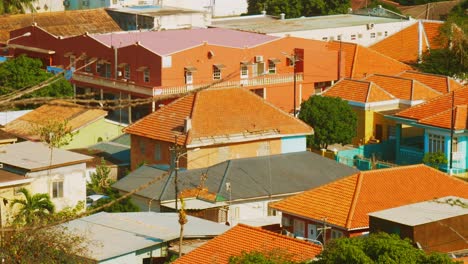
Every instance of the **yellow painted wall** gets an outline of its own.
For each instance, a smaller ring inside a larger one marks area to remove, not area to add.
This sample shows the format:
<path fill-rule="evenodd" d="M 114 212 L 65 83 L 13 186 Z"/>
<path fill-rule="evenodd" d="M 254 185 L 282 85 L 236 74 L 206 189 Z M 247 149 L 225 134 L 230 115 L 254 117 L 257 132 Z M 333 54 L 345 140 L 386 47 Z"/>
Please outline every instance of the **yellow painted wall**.
<path fill-rule="evenodd" d="M 382 139 L 384 140 L 388 139 L 388 134 L 389 126 L 394 126 L 397 124 L 393 120 L 387 119 L 384 114 L 370 110 L 365 110 L 357 108 L 353 108 L 357 116 L 357 136 L 353 139 L 352 143 L 355 145 L 363 144 L 367 144 L 371 138 L 373 138 L 376 136 L 375 131 L 375 126 L 379 124 L 382 125 Z"/>
<path fill-rule="evenodd" d="M 91 123 L 89 125 L 82 127 L 79 131 L 73 138 L 72 142 L 68 145 L 63 148 L 66 149 L 83 148 L 98 143 L 98 138 L 102 138 L 103 141 L 107 141 L 117 137 L 123 133 L 122 129 L 125 127 L 116 123 L 107 121 L 103 118 Z"/>
<path fill-rule="evenodd" d="M 207 167 L 230 159 L 253 157 L 260 156 L 261 148 L 268 145 L 270 150 L 268 154 L 281 154 L 281 139 L 272 139 L 270 140 L 266 140 L 226 145 L 219 145 L 211 147 L 203 148 L 197 151 L 190 151 L 189 149 L 187 156 L 188 164 L 187 168 L 191 169 Z"/>
<path fill-rule="evenodd" d="M 22 187 L 23 187 L 31 191 L 31 188 L 29 183 L 25 184 L 11 186 L 1 187 L 0 190 L 0 210 L 2 223 L 2 226 L 8 226 L 8 223 L 11 223 L 19 207 L 19 205 L 14 206 L 13 208 L 10 206 L 13 199 L 22 199 L 25 197 L 21 194 L 19 194 L 15 195 L 15 188 L 18 189 Z M 6 206 L 3 202 L 3 199 L 5 199 L 9 202 Z"/>

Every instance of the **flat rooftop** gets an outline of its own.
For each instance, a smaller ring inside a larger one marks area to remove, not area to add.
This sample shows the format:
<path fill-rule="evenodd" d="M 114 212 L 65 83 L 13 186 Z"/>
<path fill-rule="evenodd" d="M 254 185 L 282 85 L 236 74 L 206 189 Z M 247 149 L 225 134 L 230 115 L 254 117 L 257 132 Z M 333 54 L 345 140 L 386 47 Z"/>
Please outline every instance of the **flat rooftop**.
<path fill-rule="evenodd" d="M 167 6 L 162 7 L 157 5 L 147 5 L 143 6 L 131 6 L 119 8 L 108 8 L 105 10 L 131 14 L 135 14 L 145 16 L 150 16 L 152 17 L 157 16 L 174 15 L 179 14 L 202 13 L 202 11 L 195 10 L 175 7 Z"/>
<path fill-rule="evenodd" d="M 288 32 L 314 30 L 322 29 L 337 28 L 364 25 L 371 23 L 378 24 L 399 22 L 405 19 L 399 19 L 371 16 L 348 14 L 341 14 L 339 15 L 335 15 L 297 18 L 291 19 L 282 19 L 266 15 L 245 16 L 234 18 L 228 18 L 212 19 L 212 23 L 211 27 L 215 27 L 224 28 L 261 33 L 267 34 L 272 33 Z"/>
<path fill-rule="evenodd" d="M 468 199 L 453 196 L 449 196 L 433 200 L 417 203 L 407 205 L 371 213 L 368 215 L 370 216 L 398 223 L 409 226 L 416 226 L 458 216 L 467 215 L 468 213 L 468 209 L 466 206 L 468 203 Z"/>

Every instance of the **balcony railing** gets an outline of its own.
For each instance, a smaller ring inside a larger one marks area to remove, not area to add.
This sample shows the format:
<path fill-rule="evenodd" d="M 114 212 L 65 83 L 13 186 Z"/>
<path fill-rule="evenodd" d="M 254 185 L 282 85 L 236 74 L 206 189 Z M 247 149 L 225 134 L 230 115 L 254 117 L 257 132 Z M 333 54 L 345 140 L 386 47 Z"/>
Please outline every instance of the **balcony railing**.
<path fill-rule="evenodd" d="M 219 88 L 224 87 L 228 88 L 241 87 L 249 87 L 269 85 L 288 83 L 294 82 L 294 74 L 272 75 L 266 75 L 254 78 L 237 80 L 235 81 L 225 81 L 221 80 L 217 82 L 202 84 L 190 84 L 178 86 L 161 86 L 155 87 L 135 84 L 129 81 L 111 79 L 88 74 L 90 73 L 75 72 L 73 75 L 73 80 L 83 83 L 87 83 L 104 87 L 116 89 L 132 93 L 137 93 L 150 96 L 164 95 L 179 94 L 210 87 Z M 296 82 L 303 82 L 303 73 L 296 73 Z"/>
<path fill-rule="evenodd" d="M 424 150 L 419 148 L 408 146 L 400 146 L 399 152 L 399 158 L 397 162 L 399 164 L 409 165 L 410 164 L 417 164 L 422 163 L 422 161 L 424 154 Z"/>

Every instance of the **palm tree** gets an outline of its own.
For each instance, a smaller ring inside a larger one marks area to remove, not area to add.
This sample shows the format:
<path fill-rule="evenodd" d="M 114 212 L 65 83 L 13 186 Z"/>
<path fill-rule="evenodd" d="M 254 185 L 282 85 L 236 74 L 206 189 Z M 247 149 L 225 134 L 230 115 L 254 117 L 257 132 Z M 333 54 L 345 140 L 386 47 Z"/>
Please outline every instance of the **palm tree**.
<path fill-rule="evenodd" d="M 12 208 L 16 204 L 22 205 L 15 217 L 13 222 L 17 224 L 34 224 L 44 220 L 50 215 L 54 213 L 55 207 L 51 200 L 49 195 L 44 193 L 33 194 L 32 196 L 28 189 L 22 188 L 17 191 L 23 194 L 25 199 L 14 199 L 11 204 Z"/>
<path fill-rule="evenodd" d="M 31 12 L 35 12 L 35 10 L 33 6 L 33 3 L 37 1 L 35 0 L 4 0 L 0 1 L 0 15 L 3 14 L 12 14 L 25 13 L 26 8 L 27 9 L 31 10 Z"/>

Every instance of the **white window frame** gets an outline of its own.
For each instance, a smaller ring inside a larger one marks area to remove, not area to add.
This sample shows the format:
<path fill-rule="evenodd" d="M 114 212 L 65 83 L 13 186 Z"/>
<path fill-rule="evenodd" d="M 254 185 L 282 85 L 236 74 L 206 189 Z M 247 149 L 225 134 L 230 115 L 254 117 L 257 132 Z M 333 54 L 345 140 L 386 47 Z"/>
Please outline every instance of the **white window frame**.
<path fill-rule="evenodd" d="M 248 69 L 248 65 L 244 64 L 241 64 L 240 73 L 240 77 L 241 79 L 245 79 L 248 78 L 249 73 Z"/>
<path fill-rule="evenodd" d="M 219 67 L 213 66 L 213 80 L 221 80 L 222 76 L 221 69 L 217 68 Z"/>
<path fill-rule="evenodd" d="M 370 32 L 370 38 L 376 38 L 376 33 L 372 32 L 371 34 Z"/>
<path fill-rule="evenodd" d="M 63 198 L 64 196 L 64 180 L 57 180 L 52 182 L 51 195 L 52 198 Z"/>
<path fill-rule="evenodd" d="M 185 83 L 188 84 L 193 84 L 193 72 L 189 71 L 185 71 Z"/>
<path fill-rule="evenodd" d="M 268 74 L 276 74 L 276 66 L 275 62 L 274 62 L 270 60 L 269 59 L 268 66 Z"/>
<path fill-rule="evenodd" d="M 431 153 L 440 152 L 445 153 L 445 136 L 436 134 L 428 134 L 428 152 Z"/>
<path fill-rule="evenodd" d="M 149 69 L 145 69 L 143 72 L 143 80 L 145 83 L 149 83 L 150 81 L 150 73 Z"/>
<path fill-rule="evenodd" d="M 357 39 L 357 35 L 355 34 L 351 34 L 350 39 L 352 40 L 356 40 Z"/>

